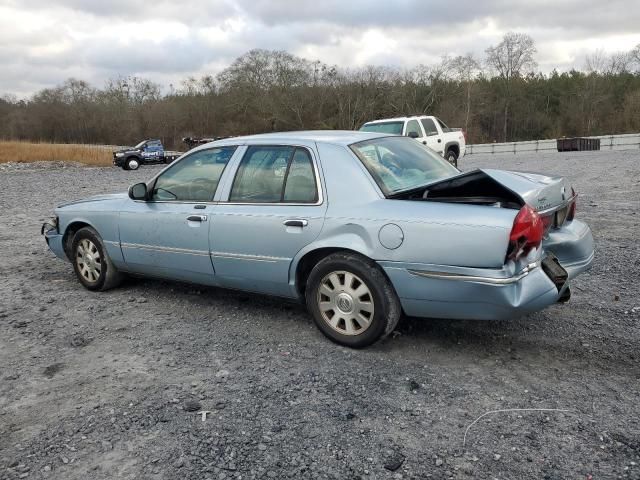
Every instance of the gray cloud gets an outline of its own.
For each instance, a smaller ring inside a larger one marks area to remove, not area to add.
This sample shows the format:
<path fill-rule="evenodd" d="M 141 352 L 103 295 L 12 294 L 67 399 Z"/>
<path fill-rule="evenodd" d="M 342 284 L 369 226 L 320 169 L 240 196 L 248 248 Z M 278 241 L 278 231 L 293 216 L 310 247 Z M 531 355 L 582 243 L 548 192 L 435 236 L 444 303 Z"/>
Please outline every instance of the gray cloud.
<path fill-rule="evenodd" d="M 529 33 L 536 41 L 538 48 L 537 61 L 544 71 L 582 66 L 585 55 L 601 47 L 604 51 L 629 50 L 640 41 L 640 7 L 635 0 L 566 0 L 562 1 L 534 0 L 522 3 L 504 0 L 459 0 L 453 3 L 418 0 L 375 1 L 371 0 L 326 0 L 314 3 L 291 0 L 103 0 L 0 0 L 0 94 L 9 93 L 25 96 L 41 88 L 55 85 L 72 75 L 100 86 L 109 78 L 125 75 L 143 75 L 157 82 L 174 84 L 191 75 L 214 74 L 239 55 L 253 48 L 281 49 L 310 58 L 345 67 L 355 67 L 369 63 L 406 67 L 437 62 L 444 54 L 455 55 L 471 52 L 481 58 L 488 46 L 497 43 L 505 32 L 512 30 Z"/>

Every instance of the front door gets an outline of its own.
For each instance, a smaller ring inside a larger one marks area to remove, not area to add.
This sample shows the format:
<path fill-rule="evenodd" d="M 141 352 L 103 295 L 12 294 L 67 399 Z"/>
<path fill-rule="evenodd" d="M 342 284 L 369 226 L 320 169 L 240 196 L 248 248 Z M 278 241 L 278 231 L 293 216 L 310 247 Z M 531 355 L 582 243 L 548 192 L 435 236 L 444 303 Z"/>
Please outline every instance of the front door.
<path fill-rule="evenodd" d="M 283 296 L 292 296 L 292 290 L 289 284 L 289 270 L 293 257 L 318 236 L 323 226 L 326 204 L 323 200 L 320 178 L 312 149 L 307 147 L 282 145 L 254 145 L 247 148 L 241 160 L 234 178 L 225 197 L 229 201 L 218 203 L 211 224 L 211 256 L 219 283 L 224 286 Z"/>
<path fill-rule="evenodd" d="M 169 278 L 207 284 L 215 284 L 214 271 L 209 252 L 209 226 L 214 209 L 213 198 L 224 169 L 233 154 L 235 147 L 220 147 L 194 152 L 163 171 L 150 185 L 149 201 L 128 201 L 121 212 L 119 222 L 121 247 L 127 267 L 130 271 Z"/>

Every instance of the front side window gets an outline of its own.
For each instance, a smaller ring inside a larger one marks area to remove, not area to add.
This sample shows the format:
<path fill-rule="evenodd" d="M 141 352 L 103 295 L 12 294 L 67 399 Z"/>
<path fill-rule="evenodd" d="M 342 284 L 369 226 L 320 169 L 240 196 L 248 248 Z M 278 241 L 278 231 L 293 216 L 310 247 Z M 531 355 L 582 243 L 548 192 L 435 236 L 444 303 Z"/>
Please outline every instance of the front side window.
<path fill-rule="evenodd" d="M 161 201 L 178 201 L 201 202 L 211 201 L 215 193 L 218 183 L 227 164 L 235 150 L 236 146 L 227 146 L 198 151 L 188 156 L 174 164 L 157 178 L 152 191 L 152 200 Z"/>
<path fill-rule="evenodd" d="M 411 120 L 407 123 L 406 136 L 410 136 L 410 134 L 412 134 L 419 138 L 423 136 L 418 122 L 417 120 Z"/>
<path fill-rule="evenodd" d="M 390 122 L 383 122 L 364 124 L 360 129 L 360 131 L 368 132 L 392 134 L 401 135 L 404 125 L 404 121 L 394 121 Z"/>
<path fill-rule="evenodd" d="M 250 146 L 247 150 L 240 164 L 232 186 L 229 201 L 240 203 L 312 203 L 317 202 L 317 189 L 311 156 L 307 150 L 299 147 L 283 146 Z"/>
<path fill-rule="evenodd" d="M 458 170 L 430 149 L 421 143 L 405 137 L 382 137 L 361 142 L 351 145 L 352 150 L 365 166 L 385 195 L 389 195 L 414 188 L 458 174 Z"/>

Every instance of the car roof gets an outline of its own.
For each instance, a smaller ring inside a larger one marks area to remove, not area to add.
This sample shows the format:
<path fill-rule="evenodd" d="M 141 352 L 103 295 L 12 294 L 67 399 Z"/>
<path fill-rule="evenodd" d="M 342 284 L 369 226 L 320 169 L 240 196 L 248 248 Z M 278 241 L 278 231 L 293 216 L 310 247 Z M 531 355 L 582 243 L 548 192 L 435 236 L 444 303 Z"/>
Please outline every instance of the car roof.
<path fill-rule="evenodd" d="M 391 122 L 396 121 L 394 122 L 406 121 L 412 119 L 419 119 L 431 117 L 432 116 L 426 115 L 410 115 L 412 116 L 408 116 L 389 118 L 381 119 L 370 121 L 365 123 L 366 125 L 370 124 L 381 123 Z"/>
<path fill-rule="evenodd" d="M 365 132 L 346 130 L 312 130 L 310 131 L 298 131 L 269 133 L 226 138 L 206 144 L 207 145 L 222 145 L 245 144 L 255 141 L 262 143 L 266 141 L 281 142 L 294 142 L 298 141 L 324 143 L 347 146 L 358 142 L 380 137 L 393 136 L 388 134 L 373 132 Z"/>

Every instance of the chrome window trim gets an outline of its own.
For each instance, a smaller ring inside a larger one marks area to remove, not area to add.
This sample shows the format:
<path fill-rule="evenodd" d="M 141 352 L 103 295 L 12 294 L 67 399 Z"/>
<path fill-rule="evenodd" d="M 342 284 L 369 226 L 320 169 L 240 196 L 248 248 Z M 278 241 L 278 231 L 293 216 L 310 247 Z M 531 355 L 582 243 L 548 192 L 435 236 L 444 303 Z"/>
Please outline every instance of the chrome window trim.
<path fill-rule="evenodd" d="M 305 145 L 293 144 L 247 144 L 245 149 L 236 167 L 227 196 L 227 200 L 220 200 L 218 203 L 222 205 L 247 205 L 256 206 L 260 205 L 269 206 L 318 206 L 324 204 L 324 197 L 316 157 L 312 149 Z M 314 176 L 316 187 L 316 191 L 318 195 L 318 200 L 313 203 L 276 202 L 233 202 L 229 201 L 236 177 L 247 150 L 249 147 L 284 147 L 303 148 L 310 154 L 314 171 Z"/>

